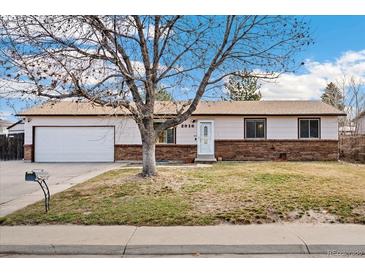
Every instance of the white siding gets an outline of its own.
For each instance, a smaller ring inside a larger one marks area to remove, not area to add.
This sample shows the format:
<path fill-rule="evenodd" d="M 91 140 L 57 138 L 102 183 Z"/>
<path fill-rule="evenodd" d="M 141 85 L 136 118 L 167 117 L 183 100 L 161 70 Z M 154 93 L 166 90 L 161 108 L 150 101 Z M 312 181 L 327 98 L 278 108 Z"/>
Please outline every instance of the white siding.
<path fill-rule="evenodd" d="M 285 117 L 281 116 L 266 116 L 267 132 L 267 139 L 298 139 L 298 116 L 289 116 Z M 220 117 L 197 117 L 196 120 L 200 119 L 213 120 L 215 121 L 215 139 L 244 139 L 244 118 L 258 118 L 258 117 L 240 117 L 222 116 Z M 321 139 L 338 140 L 338 120 L 336 116 L 321 116 Z M 181 130 L 190 130 L 185 128 L 184 128 Z M 187 141 L 189 140 L 185 139 L 183 140 Z"/>
<path fill-rule="evenodd" d="M 267 117 L 267 139 L 298 139 L 298 117 L 284 117 L 277 116 L 273 117 Z"/>
<path fill-rule="evenodd" d="M 335 116 L 329 116 L 325 117 L 321 117 L 321 139 L 326 139 L 337 140 L 338 138 L 338 118 Z"/>
<path fill-rule="evenodd" d="M 141 144 L 141 140 L 139 130 L 135 122 L 131 118 L 119 117 L 31 117 L 29 123 L 26 118 L 25 127 L 25 144 L 32 144 L 32 126 L 63 126 L 72 125 L 89 126 L 93 125 L 98 126 L 102 125 L 106 126 L 111 125 L 115 126 L 115 144 Z M 197 120 L 214 120 L 215 131 L 215 139 L 244 139 L 244 118 L 249 118 L 251 117 L 215 116 L 198 117 L 194 116 L 185 121 L 182 125 L 187 125 L 187 127 L 177 126 L 176 133 L 176 144 L 196 144 Z M 281 116 L 267 116 L 267 139 L 298 139 L 298 116 L 293 116 L 283 117 Z M 321 138 L 338 140 L 338 126 L 337 117 L 321 116 Z"/>
<path fill-rule="evenodd" d="M 298 139 L 298 118 L 306 118 L 304 117 L 267 117 L 267 139 Z M 338 140 L 338 121 L 337 117 L 333 116 L 320 116 L 321 122 L 321 139 Z"/>
<path fill-rule="evenodd" d="M 197 118 L 192 117 L 194 118 L 189 118 L 184 122 L 176 127 L 176 143 L 179 144 L 195 144 L 197 143 L 196 139 L 197 135 Z M 193 120 L 195 120 L 194 124 Z M 184 126 L 186 125 L 187 127 Z"/>
<path fill-rule="evenodd" d="M 195 116 L 188 119 L 176 128 L 176 144 L 196 144 L 197 130 L 197 120 L 214 120 L 214 129 L 215 139 L 243 139 L 244 134 L 243 127 L 243 117 L 223 117 L 225 116 L 215 117 L 210 116 L 202 117 L 197 117 Z M 195 123 L 191 122 L 195 119 Z M 184 126 L 187 125 L 187 127 Z M 194 125 L 194 127 L 191 126 Z"/>
<path fill-rule="evenodd" d="M 128 118 L 124 118 L 124 119 L 119 118 L 119 123 L 117 123 L 116 128 L 115 135 L 116 133 L 115 139 L 116 137 L 116 144 L 141 144 L 141 139 L 139 129 L 136 123 L 133 119 Z"/>
<path fill-rule="evenodd" d="M 115 126 L 115 144 L 140 144 L 141 140 L 139 130 L 136 123 L 131 118 L 117 117 L 31 117 L 29 123 L 27 118 L 25 124 L 25 144 L 32 144 L 32 126 L 97 126 Z"/>
<path fill-rule="evenodd" d="M 267 117 L 267 139 L 298 139 L 298 118 L 306 118 L 304 117 L 299 117 L 295 116 L 291 117 L 272 117 Z M 338 120 L 336 116 L 320 116 L 321 124 L 321 139 L 334 140 L 338 140 Z"/>
<path fill-rule="evenodd" d="M 216 121 L 215 122 L 215 139 L 244 139 L 243 118 L 241 117 L 218 117 L 212 120 Z"/>

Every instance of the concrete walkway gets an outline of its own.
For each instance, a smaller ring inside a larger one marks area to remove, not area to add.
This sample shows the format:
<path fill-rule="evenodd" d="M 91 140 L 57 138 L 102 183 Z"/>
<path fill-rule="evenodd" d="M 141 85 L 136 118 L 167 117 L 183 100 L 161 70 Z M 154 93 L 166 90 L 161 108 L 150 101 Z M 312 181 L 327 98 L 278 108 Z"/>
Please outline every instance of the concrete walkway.
<path fill-rule="evenodd" d="M 269 224 L 265 225 L 227 225 L 196 227 L 183 226 L 173 227 L 146 227 L 124 226 L 80 226 L 72 225 L 12 226 L 0 226 L 0 254 L 76 255 L 152 256 L 161 255 L 224 254 L 296 254 L 300 255 L 307 254 L 312 254 L 336 256 L 365 257 L 365 226 L 361 225 L 343 224 Z"/>

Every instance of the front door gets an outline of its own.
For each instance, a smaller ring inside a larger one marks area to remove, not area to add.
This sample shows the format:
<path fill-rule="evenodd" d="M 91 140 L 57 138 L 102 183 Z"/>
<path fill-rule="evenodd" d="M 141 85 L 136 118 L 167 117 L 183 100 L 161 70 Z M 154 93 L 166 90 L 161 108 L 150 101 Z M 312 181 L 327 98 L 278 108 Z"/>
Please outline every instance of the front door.
<path fill-rule="evenodd" d="M 214 153 L 214 140 L 213 125 L 213 121 L 198 121 L 198 154 L 203 155 L 213 155 Z"/>

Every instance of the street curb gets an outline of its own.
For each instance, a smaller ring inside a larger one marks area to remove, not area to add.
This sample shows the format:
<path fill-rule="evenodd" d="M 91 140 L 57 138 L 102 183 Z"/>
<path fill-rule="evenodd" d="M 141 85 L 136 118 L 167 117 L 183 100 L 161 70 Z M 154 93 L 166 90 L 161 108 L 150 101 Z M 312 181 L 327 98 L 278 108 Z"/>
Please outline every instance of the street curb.
<path fill-rule="evenodd" d="M 0 254 L 25 254 L 48 255 L 123 255 L 124 249 L 125 251 L 125 246 L 119 245 L 0 245 Z"/>
<path fill-rule="evenodd" d="M 120 245 L 0 245 L 0 254 L 23 254 L 46 255 L 128 255 L 136 256 L 141 255 L 177 255 L 200 254 L 238 254 L 242 255 L 269 254 L 306 254 L 331 255 L 342 254 L 351 256 L 365 256 L 365 245 L 303 245 L 299 244 L 287 245 L 267 245 L 263 244 L 253 245 L 212 245 L 207 244 L 203 245 L 132 245 L 128 246 Z"/>
<path fill-rule="evenodd" d="M 310 254 L 330 254 L 334 255 L 339 254 L 359 256 L 365 256 L 365 245 L 341 245 L 337 244 L 329 245 L 321 245 L 313 244 L 311 245 L 307 245 Z"/>
<path fill-rule="evenodd" d="M 303 245 L 294 244 L 290 245 L 250 245 L 217 245 L 211 244 L 213 245 L 130 245 L 126 247 L 125 255 L 166 255 L 164 254 L 173 255 L 200 254 L 308 254 L 306 247 Z"/>

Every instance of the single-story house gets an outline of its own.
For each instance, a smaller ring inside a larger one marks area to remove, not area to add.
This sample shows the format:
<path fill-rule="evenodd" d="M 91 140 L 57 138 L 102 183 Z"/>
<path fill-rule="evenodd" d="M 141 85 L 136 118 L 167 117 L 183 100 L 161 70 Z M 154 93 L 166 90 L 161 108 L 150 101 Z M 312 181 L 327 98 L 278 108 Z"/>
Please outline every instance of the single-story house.
<path fill-rule="evenodd" d="M 174 161 L 193 162 L 197 159 L 212 160 L 338 160 L 338 117 L 346 115 L 333 107 L 319 101 L 238 101 L 230 102 L 201 102 L 191 117 L 178 126 L 166 130 L 157 138 L 156 157 L 158 161 Z M 142 148 L 140 135 L 137 125 L 126 110 L 97 106 L 84 102 L 61 101 L 34 107 L 19 114 L 26 120 L 24 126 L 25 132 L 24 159 L 28 161 L 43 162 L 93 162 L 138 161 L 142 159 Z M 176 114 L 176 107 L 170 102 L 157 102 L 155 109 L 156 123 Z"/>
<path fill-rule="evenodd" d="M 339 127 L 339 134 L 341 135 L 350 136 L 355 134 L 356 128 L 356 127 L 352 125 L 350 126 L 343 126 Z"/>

